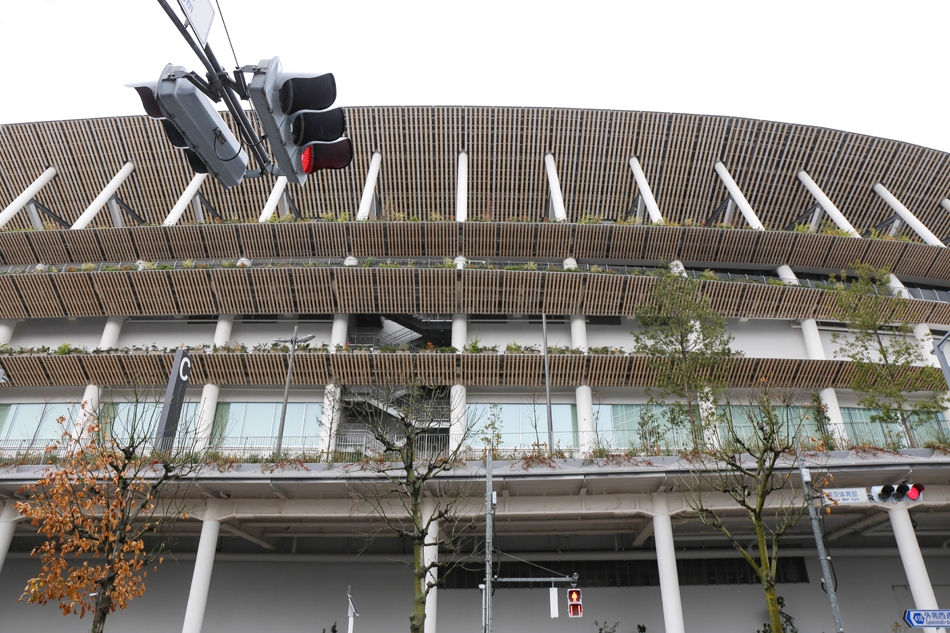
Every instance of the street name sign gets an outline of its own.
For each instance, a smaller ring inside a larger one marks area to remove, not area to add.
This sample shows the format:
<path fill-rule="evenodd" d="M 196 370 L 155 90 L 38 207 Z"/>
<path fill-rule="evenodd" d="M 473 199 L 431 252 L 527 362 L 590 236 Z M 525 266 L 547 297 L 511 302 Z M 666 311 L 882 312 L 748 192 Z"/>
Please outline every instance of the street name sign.
<path fill-rule="evenodd" d="M 942 610 L 909 610 L 905 611 L 904 618 L 911 628 L 937 628 L 950 626 L 950 609 Z"/>
<path fill-rule="evenodd" d="M 839 488 L 827 489 L 821 489 L 828 499 L 839 504 L 869 503 L 869 498 L 866 488 Z"/>

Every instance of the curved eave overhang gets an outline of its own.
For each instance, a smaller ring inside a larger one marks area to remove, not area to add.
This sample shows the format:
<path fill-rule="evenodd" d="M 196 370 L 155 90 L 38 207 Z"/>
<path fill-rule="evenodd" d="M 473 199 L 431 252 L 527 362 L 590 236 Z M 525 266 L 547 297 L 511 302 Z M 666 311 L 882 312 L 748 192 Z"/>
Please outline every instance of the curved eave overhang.
<path fill-rule="evenodd" d="M 488 212 L 495 220 L 523 217 L 542 220 L 548 192 L 542 157 L 549 152 L 556 158 L 568 219 L 574 222 L 587 212 L 613 220 L 626 214 L 639 193 L 627 161 L 637 155 L 666 221 L 705 221 L 727 195 L 712 166 L 722 160 L 763 222 L 777 228 L 788 226 L 814 203 L 795 175 L 804 168 L 861 233 L 887 219 L 893 213 L 871 189 L 880 181 L 940 238 L 950 233 L 950 215 L 938 206 L 950 192 L 950 164 L 948 153 L 896 141 L 812 126 L 720 116 L 601 110 L 491 107 L 360 107 L 346 110 L 356 158 L 348 169 L 312 175 L 303 188 L 292 188 L 298 207 L 309 215 L 355 213 L 373 151 L 382 153 L 379 190 L 391 209 L 427 220 L 437 213 L 447 218 L 455 213 L 458 152 L 469 153 L 468 208 L 472 217 Z M 0 131 L 0 208 L 7 205 L 51 164 L 59 173 L 37 198 L 72 224 L 128 159 L 137 167 L 117 194 L 149 222 L 160 223 L 193 176 L 180 153 L 167 142 L 158 122 L 140 116 L 4 125 Z M 255 221 L 274 183 L 272 176 L 249 180 L 228 191 L 209 181 L 201 190 L 224 217 Z M 94 226 L 108 226 L 108 214 L 100 214 Z M 14 225 L 25 227 L 29 221 L 21 213 Z"/>
<path fill-rule="evenodd" d="M 876 267 L 888 266 L 896 275 L 939 281 L 950 281 L 950 249 L 918 243 L 790 232 L 681 227 L 536 223 L 374 222 L 305 222 L 266 224 L 238 224 L 90 229 L 71 231 L 21 231 L 0 233 L 0 260 L 7 265 L 28 265 L 37 263 L 147 261 L 210 259 L 341 258 L 348 255 L 360 257 L 443 257 L 538 259 L 572 258 L 621 262 L 667 262 L 678 260 L 688 264 L 715 264 L 767 268 L 781 265 L 838 272 L 858 261 Z"/>
<path fill-rule="evenodd" d="M 346 352 L 342 353 L 297 353 L 294 360 L 292 383 L 302 386 L 334 384 L 398 384 L 416 380 L 429 385 L 463 385 L 497 387 L 541 386 L 544 373 L 542 356 L 526 354 L 439 354 L 435 353 L 387 354 Z M 0 356 L 0 364 L 10 381 L 3 386 L 33 387 L 99 385 L 117 386 L 166 383 L 174 356 L 165 354 L 130 354 L 123 355 Z M 851 362 L 789 359 L 735 358 L 729 361 L 726 383 L 735 388 L 751 388 L 764 381 L 774 387 L 801 389 L 848 388 L 855 374 Z M 644 387 L 654 385 L 655 374 L 647 357 L 623 355 L 551 355 L 550 360 L 551 385 L 561 387 L 574 387 L 585 384 L 596 387 Z M 241 386 L 275 386 L 285 384 L 288 358 L 286 354 L 261 354 L 216 353 L 194 355 L 191 383 Z M 930 391 L 943 387 L 942 376 L 928 369 L 915 368 L 907 371 L 918 379 L 917 390 Z"/>

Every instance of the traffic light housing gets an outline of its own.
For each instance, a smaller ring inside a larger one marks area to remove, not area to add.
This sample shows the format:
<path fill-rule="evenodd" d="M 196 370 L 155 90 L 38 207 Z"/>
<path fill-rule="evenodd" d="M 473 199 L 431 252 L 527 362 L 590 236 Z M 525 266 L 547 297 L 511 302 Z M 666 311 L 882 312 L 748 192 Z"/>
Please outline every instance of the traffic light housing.
<path fill-rule="evenodd" d="M 183 67 L 168 64 L 164 69 L 158 81 L 131 85 L 138 93 L 148 116 L 161 121 L 167 137 L 176 148 L 183 149 L 193 170 L 199 173 L 208 173 L 217 179 L 222 186 L 228 188 L 242 183 L 249 159 L 237 139 L 215 110 L 210 100 L 187 78 L 188 74 Z"/>
<path fill-rule="evenodd" d="M 916 483 L 908 484 L 903 482 L 902 484 L 875 486 L 871 488 L 871 497 L 873 501 L 895 503 L 905 501 L 916 501 L 920 499 L 925 488 L 924 484 Z"/>
<path fill-rule="evenodd" d="M 353 156 L 352 142 L 346 136 L 346 116 L 341 108 L 328 109 L 336 99 L 336 84 L 332 74 L 314 75 L 283 72 L 278 57 L 259 61 L 259 65 L 251 69 L 254 74 L 248 89 L 248 95 L 256 111 L 275 162 L 283 175 L 291 182 L 301 185 L 305 182 L 307 175 L 323 169 L 342 169 L 349 165 Z"/>
<path fill-rule="evenodd" d="M 568 616 L 571 618 L 577 618 L 582 617 L 582 599 L 581 590 L 576 588 L 572 588 L 567 590 L 568 606 Z"/>

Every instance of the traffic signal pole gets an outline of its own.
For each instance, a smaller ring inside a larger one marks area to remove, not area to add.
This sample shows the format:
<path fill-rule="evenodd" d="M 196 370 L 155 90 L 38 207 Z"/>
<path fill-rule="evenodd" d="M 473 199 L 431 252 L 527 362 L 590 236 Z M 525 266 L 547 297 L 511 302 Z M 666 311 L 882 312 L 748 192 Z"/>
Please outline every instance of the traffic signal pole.
<path fill-rule="evenodd" d="M 223 99 L 230 113 L 234 116 L 243 137 L 248 144 L 250 151 L 258 161 L 263 171 L 272 172 L 272 161 L 263 146 L 262 140 L 258 137 L 240 104 L 240 98 L 223 78 L 227 78 L 227 73 L 221 66 L 208 44 L 202 49 L 194 40 L 166 0 L 157 0 L 206 69 L 210 85 L 215 96 Z"/>
<path fill-rule="evenodd" d="M 828 596 L 830 602 L 836 633 L 843 633 L 844 629 L 836 596 L 834 576 L 830 566 L 830 558 L 827 554 L 821 529 L 819 516 L 814 501 L 820 497 L 814 494 L 814 490 L 810 473 L 803 463 L 800 446 L 798 463 L 803 485 L 806 490 L 806 500 L 822 573 L 824 589 Z"/>

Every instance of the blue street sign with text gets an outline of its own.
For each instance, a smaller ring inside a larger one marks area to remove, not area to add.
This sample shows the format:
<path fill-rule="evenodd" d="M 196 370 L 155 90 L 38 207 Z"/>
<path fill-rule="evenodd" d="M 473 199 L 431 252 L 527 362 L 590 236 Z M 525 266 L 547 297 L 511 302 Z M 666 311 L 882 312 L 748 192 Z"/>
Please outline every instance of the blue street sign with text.
<path fill-rule="evenodd" d="M 904 616 L 905 621 L 913 628 L 936 627 L 943 627 L 950 626 L 950 610 L 906 610 Z"/>

